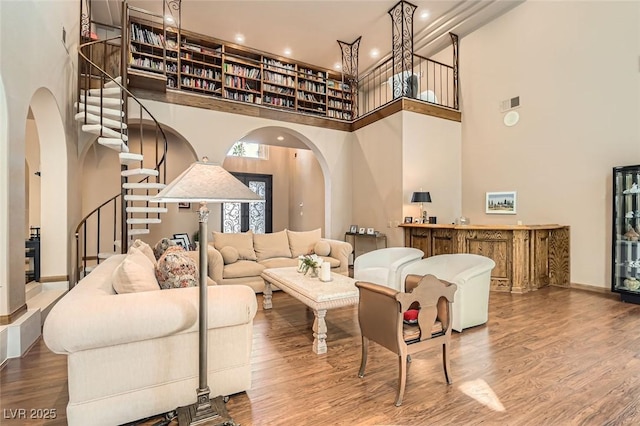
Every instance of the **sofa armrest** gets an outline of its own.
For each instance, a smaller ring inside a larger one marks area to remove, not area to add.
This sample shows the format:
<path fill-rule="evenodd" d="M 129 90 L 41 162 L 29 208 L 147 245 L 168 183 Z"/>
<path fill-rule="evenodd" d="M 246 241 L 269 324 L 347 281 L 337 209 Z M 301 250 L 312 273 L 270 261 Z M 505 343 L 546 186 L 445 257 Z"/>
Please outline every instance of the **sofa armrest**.
<path fill-rule="evenodd" d="M 340 261 L 340 266 L 336 268 L 335 272 L 343 274 L 348 274 L 348 263 L 349 255 L 352 253 L 353 249 L 350 243 L 344 241 L 324 238 L 322 238 L 321 241 L 325 241 L 329 243 L 331 249 L 330 250 L 329 256 L 336 259 Z"/>
<path fill-rule="evenodd" d="M 198 331 L 198 287 L 191 287 L 135 293 L 108 295 L 90 293 L 91 298 L 82 292 L 78 298 L 72 290 L 56 304 L 45 321 L 43 332 L 45 343 L 53 352 L 66 354 L 81 351 L 153 339 L 184 332 Z M 257 309 L 256 295 L 251 288 L 244 286 L 209 286 L 208 291 L 208 329 L 217 328 L 247 323 L 252 321 Z"/>
<path fill-rule="evenodd" d="M 208 273 L 210 278 L 217 283 L 221 283 L 223 278 L 223 274 L 224 262 L 221 253 L 210 243 L 208 246 Z"/>

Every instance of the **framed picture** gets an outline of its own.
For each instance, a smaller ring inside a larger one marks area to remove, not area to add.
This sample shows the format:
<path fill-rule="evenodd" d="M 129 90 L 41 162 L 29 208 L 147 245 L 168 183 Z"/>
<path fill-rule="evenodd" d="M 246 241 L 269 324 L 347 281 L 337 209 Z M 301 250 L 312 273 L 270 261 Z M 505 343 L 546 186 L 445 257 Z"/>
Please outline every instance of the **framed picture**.
<path fill-rule="evenodd" d="M 486 192 L 486 207 L 485 214 L 516 214 L 516 191 L 510 191 L 506 192 Z"/>
<path fill-rule="evenodd" d="M 170 240 L 176 244 L 176 245 L 180 246 L 184 249 L 187 250 L 189 249 L 187 245 L 186 247 L 184 244 L 184 240 L 177 238 L 173 238 Z"/>
<path fill-rule="evenodd" d="M 174 234 L 173 236 L 173 240 L 179 240 L 183 243 L 179 245 L 181 245 L 187 250 L 189 250 L 190 246 L 190 241 L 189 237 L 187 233 L 181 233 L 179 234 Z"/>
<path fill-rule="evenodd" d="M 350 228 L 349 233 L 354 234 L 358 232 L 358 228 L 357 225 L 351 225 Z"/>
<path fill-rule="evenodd" d="M 374 228 L 367 228 L 367 234 L 370 235 L 375 235 L 375 231 Z"/>
<path fill-rule="evenodd" d="M 178 205 L 179 208 L 182 209 L 189 209 L 190 207 L 190 203 L 188 202 L 179 202 Z"/>
<path fill-rule="evenodd" d="M 361 234 L 365 234 L 365 229 L 366 228 L 363 227 L 359 228 L 359 232 L 357 233 Z"/>
<path fill-rule="evenodd" d="M 413 222 L 413 218 L 411 217 L 405 217 L 404 219 L 404 223 L 407 224 L 409 224 Z"/>

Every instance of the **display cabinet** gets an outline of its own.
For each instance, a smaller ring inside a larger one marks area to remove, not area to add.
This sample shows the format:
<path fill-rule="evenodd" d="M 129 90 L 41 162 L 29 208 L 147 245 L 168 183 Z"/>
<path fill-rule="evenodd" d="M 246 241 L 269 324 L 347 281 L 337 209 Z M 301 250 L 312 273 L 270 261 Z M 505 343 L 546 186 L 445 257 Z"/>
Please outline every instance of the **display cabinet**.
<path fill-rule="evenodd" d="M 640 165 L 634 166 L 613 167 L 613 204 L 612 211 L 613 215 L 612 222 L 613 227 L 612 234 L 612 273 L 611 290 L 620 294 L 622 301 L 640 304 L 640 176 Z"/>

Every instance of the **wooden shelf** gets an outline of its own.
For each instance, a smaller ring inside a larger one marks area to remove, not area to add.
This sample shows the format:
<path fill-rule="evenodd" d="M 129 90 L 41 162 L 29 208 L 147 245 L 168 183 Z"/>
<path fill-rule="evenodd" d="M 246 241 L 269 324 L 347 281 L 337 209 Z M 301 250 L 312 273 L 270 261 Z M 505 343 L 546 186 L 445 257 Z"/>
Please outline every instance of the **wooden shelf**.
<path fill-rule="evenodd" d="M 168 31 L 164 34 L 160 24 L 132 18 L 129 27 L 131 32 L 130 55 L 130 67 L 148 72 L 166 76 L 166 86 L 175 90 L 195 91 L 215 97 L 332 118 L 351 121 L 353 104 L 351 91 L 348 85 L 342 81 L 342 76 L 336 72 L 286 58 L 237 45 L 183 29 L 180 34 Z M 199 88 L 193 85 L 197 80 L 202 84 Z M 210 90 L 209 82 L 216 88 Z"/>

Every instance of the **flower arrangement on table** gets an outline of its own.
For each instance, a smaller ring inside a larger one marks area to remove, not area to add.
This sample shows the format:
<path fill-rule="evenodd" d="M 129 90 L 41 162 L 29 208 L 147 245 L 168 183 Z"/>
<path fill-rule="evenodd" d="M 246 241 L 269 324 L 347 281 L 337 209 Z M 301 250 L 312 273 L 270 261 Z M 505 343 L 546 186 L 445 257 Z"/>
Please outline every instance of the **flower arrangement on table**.
<path fill-rule="evenodd" d="M 299 264 L 298 271 L 306 275 L 309 270 L 311 270 L 311 276 L 318 276 L 318 270 L 323 262 L 324 261 L 315 254 L 311 254 L 309 255 L 299 256 Z"/>

